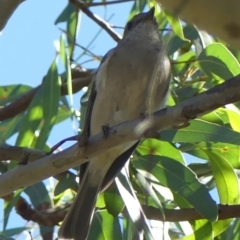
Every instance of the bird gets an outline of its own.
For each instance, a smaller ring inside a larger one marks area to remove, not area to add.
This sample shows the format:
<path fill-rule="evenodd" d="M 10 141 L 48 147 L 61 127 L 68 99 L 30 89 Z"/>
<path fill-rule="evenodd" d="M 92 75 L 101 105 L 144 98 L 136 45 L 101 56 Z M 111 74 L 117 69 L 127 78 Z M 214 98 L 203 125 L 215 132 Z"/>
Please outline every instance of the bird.
<path fill-rule="evenodd" d="M 153 7 L 147 12 L 140 13 L 134 16 L 125 26 L 123 37 L 118 43 L 116 47 L 110 50 L 103 58 L 93 77 L 93 83 L 91 95 L 92 104 L 91 115 L 89 122 L 89 132 L 90 136 L 100 133 L 104 126 L 108 128 L 114 126 L 123 122 L 132 120 L 145 115 L 150 114 L 164 107 L 166 102 L 169 90 L 171 74 L 171 66 L 162 42 L 160 39 L 158 27 L 154 14 L 155 8 Z M 87 240 L 89 230 L 93 216 L 96 202 L 99 192 L 112 182 L 138 144 L 138 140 L 126 143 L 123 143 L 90 160 L 87 166 L 76 197 L 69 210 L 58 232 L 59 239 L 64 239 Z"/>

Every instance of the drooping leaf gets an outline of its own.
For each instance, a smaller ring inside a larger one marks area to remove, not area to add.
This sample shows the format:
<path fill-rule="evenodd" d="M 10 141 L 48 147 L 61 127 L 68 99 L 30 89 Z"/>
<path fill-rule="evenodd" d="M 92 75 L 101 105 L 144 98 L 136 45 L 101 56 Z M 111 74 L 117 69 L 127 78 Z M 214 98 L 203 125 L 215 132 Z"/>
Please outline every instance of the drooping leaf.
<path fill-rule="evenodd" d="M 3 226 L 3 230 L 6 231 L 6 227 L 8 222 L 10 213 L 15 205 L 19 198 L 21 193 L 22 193 L 22 188 L 21 190 L 17 190 L 14 194 L 13 199 L 9 202 L 5 201 L 4 204 L 4 209 Z"/>
<path fill-rule="evenodd" d="M 216 79 L 222 79 L 226 80 L 240 73 L 240 65 L 236 58 L 233 55 L 223 44 L 217 43 L 212 43 L 205 48 L 199 56 L 198 59 L 198 63 L 200 67 L 207 75 Z"/>
<path fill-rule="evenodd" d="M 125 206 L 123 201 L 120 195 L 115 182 L 114 181 L 106 191 L 104 191 L 104 198 L 107 210 L 110 214 L 114 216 L 118 216 L 119 213 L 123 210 L 124 206 Z"/>
<path fill-rule="evenodd" d="M 239 187 L 238 180 L 237 176 L 232 167 L 228 162 L 229 161 L 222 156 L 209 151 L 205 151 L 205 152 L 209 157 L 213 173 L 221 203 L 224 204 L 238 204 L 239 202 Z"/>
<path fill-rule="evenodd" d="M 127 177 L 126 170 L 123 168 L 121 172 L 116 179 L 116 183 L 127 209 L 130 217 L 133 222 L 137 232 L 139 238 L 142 234 L 143 229 L 147 240 L 154 240 L 154 236 L 153 235 L 150 227 L 145 215 L 144 214 L 142 209 L 135 194 Z"/>
<path fill-rule="evenodd" d="M 185 38 L 182 26 L 180 19 L 172 14 L 166 10 L 164 10 L 165 15 L 174 32 L 179 38 L 183 40 L 183 41 L 190 42 L 189 40 Z"/>
<path fill-rule="evenodd" d="M 184 198 L 203 216 L 209 220 L 212 221 L 216 220 L 218 215 L 218 211 L 216 203 L 211 197 L 208 191 L 197 179 L 195 174 L 188 168 L 182 164 L 177 161 L 175 161 L 168 157 L 149 155 L 138 157 L 138 160 L 133 161 L 133 165 L 138 169 L 143 170 L 150 172 L 153 176 L 157 178 L 161 184 L 170 188 L 174 192 L 178 194 Z M 201 201 L 198 200 L 201 199 Z"/>
<path fill-rule="evenodd" d="M 11 237 L 15 235 L 17 235 L 24 231 L 30 230 L 30 227 L 15 227 L 17 228 L 13 228 L 7 229 L 0 233 L 6 238 L 3 239 L 9 240 L 10 238 Z M 3 240 L 2 236 L 0 234 L 0 239 Z M 12 237 L 11 239 L 13 239 Z"/>
<path fill-rule="evenodd" d="M 72 187 L 76 189 L 77 189 L 78 185 L 75 179 L 76 179 L 76 176 L 74 175 L 67 175 L 69 174 L 66 175 L 61 179 L 60 180 L 56 185 L 54 191 L 54 195 L 56 196 L 60 194 L 66 190 Z"/>
<path fill-rule="evenodd" d="M 122 235 L 121 226 L 118 217 L 114 217 L 105 210 L 103 210 L 95 212 L 92 223 L 91 225 L 88 239 L 104 240 L 111 239 L 122 240 Z"/>
<path fill-rule="evenodd" d="M 183 238 L 183 240 L 209 240 L 213 239 L 212 227 L 211 223 L 205 220 L 198 220 L 193 222 L 194 233 L 190 235 Z"/>
<path fill-rule="evenodd" d="M 188 143 L 197 142 L 220 142 L 234 144 L 240 144 L 240 133 L 236 132 L 229 128 L 201 120 L 193 120 L 188 127 L 182 129 L 176 130 L 172 129 L 168 130 L 165 130 L 161 132 L 161 139 L 171 142 L 176 142 L 174 143 L 183 142 L 190 142 Z"/>

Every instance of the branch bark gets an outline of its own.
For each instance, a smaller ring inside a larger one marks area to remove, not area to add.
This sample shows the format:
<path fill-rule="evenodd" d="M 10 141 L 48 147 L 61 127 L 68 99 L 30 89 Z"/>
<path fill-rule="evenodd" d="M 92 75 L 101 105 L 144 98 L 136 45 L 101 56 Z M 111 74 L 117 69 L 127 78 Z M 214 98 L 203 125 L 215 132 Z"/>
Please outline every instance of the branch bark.
<path fill-rule="evenodd" d="M 83 148 L 79 148 L 78 144 L 75 144 L 59 153 L 47 156 L 37 161 L 24 165 L 19 166 L 7 172 L 0 176 L 0 196 L 3 196 L 12 192 L 17 189 L 28 186 L 47 178 L 53 176 L 70 168 L 75 167 L 93 158 L 124 142 L 125 143 L 137 140 L 143 138 L 155 136 L 157 131 L 171 128 L 187 121 L 216 109 L 221 106 L 240 100 L 240 93 L 239 89 L 240 83 L 240 75 L 238 75 L 213 88 L 194 97 L 180 103 L 175 106 L 160 110 L 144 120 L 142 118 L 127 122 L 122 123 L 110 129 L 108 139 L 104 138 L 102 132 L 89 138 L 89 144 Z"/>
<path fill-rule="evenodd" d="M 59 208 L 44 210 L 38 210 L 33 208 L 28 204 L 26 200 L 21 197 L 16 205 L 16 210 L 19 215 L 28 221 L 33 221 L 40 224 L 47 226 L 55 226 L 59 224 L 64 218 L 68 211 L 69 207 L 72 204 L 67 204 L 63 207 Z M 163 215 L 159 209 L 151 206 L 141 205 L 142 208 L 147 218 L 151 220 L 155 220 L 162 221 L 171 222 L 192 221 L 196 220 L 205 219 L 193 208 L 171 209 L 163 209 L 165 215 L 165 219 L 163 219 Z M 228 205 L 218 204 L 218 220 L 221 220 L 233 218 L 240 218 L 240 205 Z"/>
<path fill-rule="evenodd" d="M 221 38 L 230 44 L 234 47 L 240 49 L 240 20 L 239 15 L 240 9 L 240 5 L 238 0 L 230 0 L 226 1 L 212 0 L 211 1 L 207 0 L 155 0 L 161 5 L 162 5 L 176 16 L 178 16 L 185 21 L 195 25 L 200 28 L 205 30 L 213 35 L 217 36 Z"/>
<path fill-rule="evenodd" d="M 163 210 L 165 215 L 165 221 L 170 222 L 190 221 L 204 219 L 195 209 L 191 208 L 184 208 L 180 209 L 165 209 Z M 239 218 L 240 216 L 240 205 L 227 205 L 219 204 L 218 207 L 219 209 L 218 220 L 220 220 L 232 218 Z M 163 217 L 159 209 L 149 206 L 142 206 L 143 210 L 146 215 L 147 219 L 155 220 L 164 221 Z"/>

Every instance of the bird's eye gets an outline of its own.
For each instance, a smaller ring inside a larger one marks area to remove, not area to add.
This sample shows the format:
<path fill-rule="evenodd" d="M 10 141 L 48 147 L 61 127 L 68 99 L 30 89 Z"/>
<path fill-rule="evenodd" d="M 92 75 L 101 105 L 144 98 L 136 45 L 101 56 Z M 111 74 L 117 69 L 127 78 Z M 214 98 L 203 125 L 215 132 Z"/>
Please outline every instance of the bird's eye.
<path fill-rule="evenodd" d="M 126 30 L 130 30 L 133 26 L 133 23 L 132 22 L 128 22 L 126 26 Z"/>

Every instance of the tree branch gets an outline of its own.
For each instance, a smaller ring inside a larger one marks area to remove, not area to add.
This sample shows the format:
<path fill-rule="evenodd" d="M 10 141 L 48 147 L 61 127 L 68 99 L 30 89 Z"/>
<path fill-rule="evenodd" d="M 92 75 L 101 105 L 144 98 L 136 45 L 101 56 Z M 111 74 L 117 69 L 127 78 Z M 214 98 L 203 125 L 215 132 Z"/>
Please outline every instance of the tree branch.
<path fill-rule="evenodd" d="M 27 201 L 22 198 L 16 203 L 16 210 L 18 214 L 28 221 L 33 221 L 40 224 L 48 226 L 55 226 L 59 224 L 64 218 L 68 211 L 68 209 L 71 204 L 67 204 L 63 207 L 58 207 L 54 209 L 42 210 L 37 210 L 32 208 L 27 202 Z M 142 208 L 147 218 L 153 220 L 172 222 L 191 221 L 197 220 L 204 219 L 194 208 L 170 209 L 163 209 L 165 217 L 163 220 L 163 215 L 159 209 L 151 206 L 142 205 Z M 222 220 L 232 218 L 240 218 L 240 205 L 228 205 L 218 204 L 218 220 Z"/>
<path fill-rule="evenodd" d="M 1 108 L 0 109 L 0 121 L 2 121 L 11 118 L 24 111 L 27 109 L 31 101 L 38 90 L 40 89 L 41 85 L 38 86 L 30 90 L 29 92 L 25 93 L 13 102 Z M 73 77 L 72 83 L 73 93 L 77 92 L 84 87 L 89 85 L 91 81 L 92 75 L 91 75 L 93 70 L 82 71 L 74 69 L 73 71 L 72 69 L 72 79 Z M 66 95 L 68 94 L 67 85 L 68 84 L 63 84 L 61 87 L 61 95 Z"/>
<path fill-rule="evenodd" d="M 240 17 L 239 19 L 240 6 L 239 1 L 233 0 L 224 1 L 214 0 L 208 1 L 210 0 L 155 0 L 161 5 L 162 5 L 176 16 L 178 16 L 188 23 L 194 24 L 198 27 L 207 31 L 212 34 L 221 38 L 236 48 L 240 49 Z"/>
<path fill-rule="evenodd" d="M 184 208 L 180 209 L 165 209 L 163 210 L 165 215 L 165 221 L 170 222 L 190 221 L 204 219 L 195 209 L 191 208 Z M 219 204 L 218 206 L 219 212 L 218 216 L 218 220 L 220 220 L 232 218 L 239 218 L 240 216 L 240 205 L 227 205 Z M 146 206 L 142 205 L 143 210 L 146 215 L 147 219 L 155 220 L 164 221 L 163 217 L 159 209 L 155 208 L 156 207 Z"/>
<path fill-rule="evenodd" d="M 239 89 L 240 83 L 240 75 L 238 75 L 213 88 L 194 97 L 180 103 L 175 106 L 163 109 L 153 114 L 144 120 L 142 118 L 127 122 L 122 123 L 110 129 L 108 138 L 105 139 L 102 132 L 89 138 L 89 144 L 85 147 L 81 148 L 76 144 L 58 153 L 44 157 L 41 159 L 23 166 L 19 166 L 5 173 L 0 176 L 0 196 L 3 196 L 17 189 L 28 186 L 47 178 L 53 176 L 70 168 L 75 167 L 95 157 L 104 153 L 110 149 L 124 142 L 125 143 L 137 140 L 143 138 L 155 136 L 157 131 L 168 129 L 192 119 L 193 118 L 207 113 L 223 105 L 238 101 L 240 100 L 240 93 Z M 12 183 L 12 179 L 16 179 L 16 181 Z"/>

